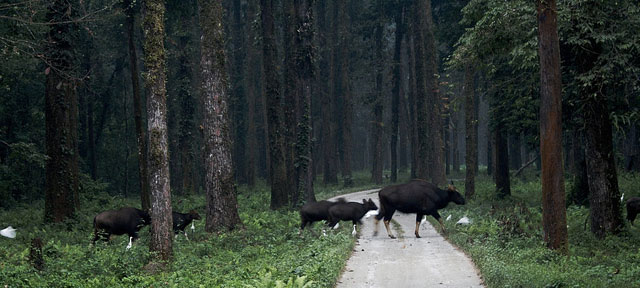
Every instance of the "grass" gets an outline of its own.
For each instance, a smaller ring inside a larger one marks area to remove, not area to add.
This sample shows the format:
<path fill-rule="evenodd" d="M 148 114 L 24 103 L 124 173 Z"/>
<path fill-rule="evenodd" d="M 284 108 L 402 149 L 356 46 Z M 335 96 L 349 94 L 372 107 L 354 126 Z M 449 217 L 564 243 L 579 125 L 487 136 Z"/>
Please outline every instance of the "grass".
<path fill-rule="evenodd" d="M 151 275 L 141 269 L 151 258 L 148 250 L 149 228 L 140 230 L 140 238 L 129 251 L 125 250 L 128 240 L 127 235 L 112 237 L 111 243 L 98 242 L 93 248 L 89 246 L 92 236 L 92 219 L 98 212 L 125 206 L 139 207 L 139 199 L 108 196 L 104 191 L 105 185 L 98 183 L 86 183 L 80 208 L 75 218 L 60 224 L 42 224 L 43 201 L 22 204 L 9 210 L 0 210 L 0 225 L 17 227 L 17 236 L 14 240 L 0 236 L 0 286 L 7 287 L 333 287 L 355 243 L 349 227 L 330 233 L 325 237 L 319 237 L 320 224 L 315 224 L 316 235 L 306 231 L 302 236 L 297 235 L 300 222 L 298 212 L 291 210 L 273 211 L 269 209 L 269 189 L 264 183 L 252 188 L 241 186 L 238 193 L 239 212 L 244 228 L 227 233 L 211 234 L 204 232 L 204 221 L 196 221 L 196 232 L 189 235 L 190 241 L 181 236 L 173 243 L 174 259 L 167 271 Z M 368 183 L 368 173 L 354 173 L 354 187 L 347 189 L 334 185 L 316 184 L 317 199 L 325 199 L 333 196 L 375 187 Z M 173 195 L 174 210 L 183 212 L 195 208 L 203 215 L 205 203 L 203 195 L 180 197 Z M 40 237 L 43 241 L 44 271 L 39 271 L 32 267 L 29 258 L 31 238 Z"/>
<path fill-rule="evenodd" d="M 640 237 L 640 228 L 627 226 L 624 232 L 616 236 L 610 236 L 603 240 L 596 239 L 583 224 L 590 213 L 587 207 L 569 206 L 567 210 L 570 256 L 563 256 L 546 248 L 543 238 L 540 180 L 533 176 L 528 177 L 530 181 L 512 180 L 512 196 L 502 201 L 496 201 L 494 193 L 495 186 L 488 176 L 480 176 L 477 181 L 477 197 L 463 206 L 451 205 L 440 214 L 444 216 L 453 215 L 451 221 L 445 221 L 449 240 L 462 249 L 473 259 L 488 287 L 640 287 L 640 248 L 637 244 Z M 640 195 L 640 175 L 622 174 L 619 178 L 621 192 L 625 192 L 625 199 Z M 456 220 L 466 215 L 473 221 L 471 225 L 465 226 L 455 225 Z M 464 187 L 459 187 L 460 192 L 464 193 Z"/>

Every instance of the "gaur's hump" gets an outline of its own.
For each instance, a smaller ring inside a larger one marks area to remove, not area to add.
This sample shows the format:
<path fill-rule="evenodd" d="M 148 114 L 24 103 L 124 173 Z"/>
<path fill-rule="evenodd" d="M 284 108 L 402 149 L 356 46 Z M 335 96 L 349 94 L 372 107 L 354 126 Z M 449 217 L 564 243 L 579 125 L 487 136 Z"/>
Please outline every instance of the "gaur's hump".
<path fill-rule="evenodd" d="M 335 203 L 346 203 L 346 199 L 343 197 L 339 197 L 341 198 L 336 199 Z"/>

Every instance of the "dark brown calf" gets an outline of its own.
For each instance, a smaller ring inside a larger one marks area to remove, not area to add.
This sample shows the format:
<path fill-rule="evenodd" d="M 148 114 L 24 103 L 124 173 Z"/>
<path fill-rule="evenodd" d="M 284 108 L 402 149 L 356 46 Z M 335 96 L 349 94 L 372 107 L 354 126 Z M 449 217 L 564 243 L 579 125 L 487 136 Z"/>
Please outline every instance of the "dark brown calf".
<path fill-rule="evenodd" d="M 438 220 L 444 232 L 445 229 L 440 216 L 437 210 L 445 208 L 450 201 L 460 205 L 465 205 L 465 199 L 456 189 L 451 183 L 446 190 L 440 189 L 435 185 L 422 180 L 414 180 L 409 183 L 389 186 L 379 190 L 380 210 L 376 218 L 376 224 L 374 236 L 378 234 L 378 224 L 379 220 L 384 218 L 384 224 L 389 237 L 395 238 L 389 227 L 389 223 L 396 210 L 405 213 L 416 213 L 416 221 L 415 236 L 420 239 L 419 230 L 419 225 L 422 219 L 426 215 L 431 215 Z"/>
<path fill-rule="evenodd" d="M 183 232 L 188 241 L 187 234 L 185 230 L 186 226 L 192 223 L 193 220 L 200 220 L 201 218 L 199 214 L 194 210 L 192 210 L 187 213 L 172 212 L 173 228 L 176 238 L 179 232 Z"/>
<path fill-rule="evenodd" d="M 339 203 L 330 207 L 329 210 L 329 227 L 333 227 L 340 221 L 352 221 L 354 228 L 355 233 L 355 227 L 357 223 L 361 223 L 360 220 L 368 211 L 379 209 L 371 199 L 365 200 L 363 198 L 362 203 L 352 202 L 344 203 Z"/>
<path fill-rule="evenodd" d="M 335 202 L 323 200 L 323 201 L 312 202 L 308 203 L 301 207 L 300 212 L 301 219 L 301 223 L 300 232 L 308 225 L 312 225 L 315 221 L 329 220 L 329 208 L 338 203 L 345 203 L 344 198 L 340 198 Z"/>
<path fill-rule="evenodd" d="M 640 197 L 631 197 L 633 198 L 628 199 L 626 203 L 627 213 L 627 218 L 630 222 L 632 226 L 635 219 L 638 213 L 640 213 Z"/>

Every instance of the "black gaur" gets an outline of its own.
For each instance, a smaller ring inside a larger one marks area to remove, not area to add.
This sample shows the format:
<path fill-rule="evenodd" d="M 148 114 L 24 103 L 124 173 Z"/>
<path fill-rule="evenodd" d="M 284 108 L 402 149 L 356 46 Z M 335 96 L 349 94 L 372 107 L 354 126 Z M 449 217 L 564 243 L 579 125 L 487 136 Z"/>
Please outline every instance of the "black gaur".
<path fill-rule="evenodd" d="M 440 216 L 437 211 L 446 207 L 450 201 L 460 205 L 465 205 L 465 198 L 456 190 L 452 182 L 446 190 L 440 189 L 435 185 L 422 180 L 414 180 L 408 183 L 389 186 L 379 190 L 380 210 L 376 218 L 376 225 L 374 235 L 377 235 L 378 225 L 379 220 L 384 218 L 384 224 L 390 238 L 396 238 L 391 232 L 389 227 L 389 223 L 393 215 L 396 210 L 405 213 L 416 213 L 416 221 L 415 236 L 420 239 L 419 230 L 419 225 L 424 215 L 431 215 L 438 220 L 444 232 L 444 226 Z"/>
<path fill-rule="evenodd" d="M 92 244 L 102 236 L 103 236 L 107 242 L 112 234 L 119 235 L 126 234 L 131 238 L 127 248 L 131 247 L 133 240 L 138 238 L 137 232 L 143 227 L 151 223 L 151 218 L 147 212 L 133 207 L 125 207 L 118 210 L 111 210 L 102 212 L 94 217 L 94 239 L 92 240 Z"/>

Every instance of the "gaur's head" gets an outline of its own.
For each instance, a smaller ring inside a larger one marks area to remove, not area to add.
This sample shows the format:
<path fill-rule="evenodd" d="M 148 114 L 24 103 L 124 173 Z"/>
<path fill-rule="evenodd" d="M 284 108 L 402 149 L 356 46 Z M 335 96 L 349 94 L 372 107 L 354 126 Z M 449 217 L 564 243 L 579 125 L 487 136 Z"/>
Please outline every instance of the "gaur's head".
<path fill-rule="evenodd" d="M 191 210 L 190 209 L 189 214 L 193 220 L 201 220 L 201 216 L 194 210 Z"/>
<path fill-rule="evenodd" d="M 371 198 L 370 198 L 367 200 L 363 199 L 363 204 L 366 210 L 377 210 L 378 208 L 374 202 L 373 202 Z"/>
<path fill-rule="evenodd" d="M 453 181 L 451 181 L 451 182 L 448 186 L 447 190 L 450 201 L 451 201 L 459 205 L 463 205 L 466 203 L 464 198 L 457 190 L 453 183 Z"/>

